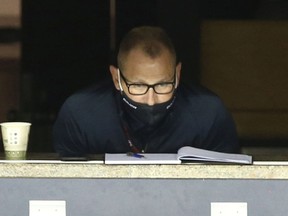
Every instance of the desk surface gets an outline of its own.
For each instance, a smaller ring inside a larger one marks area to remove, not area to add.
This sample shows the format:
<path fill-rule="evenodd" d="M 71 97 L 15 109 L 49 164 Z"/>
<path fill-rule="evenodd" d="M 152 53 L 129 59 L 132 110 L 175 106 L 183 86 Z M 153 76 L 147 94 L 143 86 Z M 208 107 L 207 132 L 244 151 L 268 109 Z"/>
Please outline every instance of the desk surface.
<path fill-rule="evenodd" d="M 101 215 L 105 216 L 128 215 L 136 215 L 140 216 L 151 215 L 165 216 L 210 215 L 210 206 L 212 202 L 236 202 L 247 203 L 249 215 L 287 215 L 288 189 L 288 167 L 287 162 L 259 163 L 252 165 L 210 165 L 206 164 L 158 165 L 106 165 L 101 161 L 95 161 L 76 163 L 63 162 L 51 158 L 45 161 L 32 160 L 18 162 L 6 161 L 0 161 L 0 188 L 2 199 L 0 203 L 1 215 L 16 215 L 20 212 L 28 212 L 29 200 L 65 200 L 67 211 L 72 216 L 84 215 L 88 216 Z M 15 207 L 15 200 L 18 201 Z"/>
<path fill-rule="evenodd" d="M 141 178 L 186 179 L 192 178 L 201 179 L 288 179 L 288 162 L 256 162 L 252 165 L 234 165 L 192 164 L 170 165 L 106 165 L 100 160 L 84 162 L 63 162 L 55 159 L 55 155 L 43 157 L 40 158 L 45 158 L 48 160 L 39 160 L 39 154 L 38 157 L 31 158 L 34 160 L 16 161 L 9 161 L 1 160 L 0 165 L 0 178 L 82 178 Z"/>

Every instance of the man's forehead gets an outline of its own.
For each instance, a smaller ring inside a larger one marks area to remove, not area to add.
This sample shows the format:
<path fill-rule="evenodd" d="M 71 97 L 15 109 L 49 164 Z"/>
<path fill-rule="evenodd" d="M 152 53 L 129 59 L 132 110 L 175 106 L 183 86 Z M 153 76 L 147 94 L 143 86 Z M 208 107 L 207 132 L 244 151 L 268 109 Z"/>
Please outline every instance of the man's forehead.
<path fill-rule="evenodd" d="M 171 54 L 168 50 L 164 50 L 157 55 L 153 56 L 150 55 L 144 51 L 140 49 L 134 49 L 132 50 L 122 58 L 122 64 L 123 69 L 127 69 L 126 70 L 132 67 L 144 65 L 157 63 L 158 62 L 164 66 L 169 67 L 175 67 L 175 60 Z"/>

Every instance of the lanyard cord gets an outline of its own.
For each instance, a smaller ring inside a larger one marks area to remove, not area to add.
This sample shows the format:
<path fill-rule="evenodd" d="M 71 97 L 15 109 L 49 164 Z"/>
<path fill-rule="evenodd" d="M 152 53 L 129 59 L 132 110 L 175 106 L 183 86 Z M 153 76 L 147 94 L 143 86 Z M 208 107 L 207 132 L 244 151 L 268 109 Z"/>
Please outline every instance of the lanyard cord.
<path fill-rule="evenodd" d="M 128 124 L 124 116 L 124 114 L 122 110 L 120 112 L 120 119 L 124 133 L 126 137 L 127 141 L 127 143 L 131 151 L 131 152 L 136 153 L 145 153 L 147 150 L 148 144 L 146 144 L 144 148 L 141 150 L 134 145 L 132 140 L 133 140 L 130 134 L 131 134 L 129 128 Z"/>
<path fill-rule="evenodd" d="M 127 127 L 125 127 L 127 126 L 123 124 L 123 128 L 125 135 L 127 139 L 128 144 L 130 148 L 133 153 L 140 153 L 139 149 L 134 145 L 131 138 Z"/>
<path fill-rule="evenodd" d="M 126 120 L 124 115 L 123 106 L 122 106 L 120 101 L 118 99 L 117 102 L 118 100 L 119 115 L 122 127 L 123 130 L 127 140 L 127 143 L 129 147 L 131 152 L 135 153 L 139 153 L 141 152 L 133 143 L 131 136 L 130 136 L 128 124 Z M 144 152 L 144 151 L 145 150 L 141 151 Z"/>
<path fill-rule="evenodd" d="M 127 140 L 127 143 L 131 151 L 131 152 L 136 153 L 145 153 L 147 151 L 148 145 L 147 143 L 144 148 L 141 150 L 134 145 L 130 134 L 131 130 L 131 128 L 129 131 L 129 128 L 127 120 L 124 115 L 124 111 L 123 110 L 124 108 L 122 104 L 121 105 L 121 100 L 119 97 L 117 98 L 119 113 L 119 115 L 122 127 Z"/>

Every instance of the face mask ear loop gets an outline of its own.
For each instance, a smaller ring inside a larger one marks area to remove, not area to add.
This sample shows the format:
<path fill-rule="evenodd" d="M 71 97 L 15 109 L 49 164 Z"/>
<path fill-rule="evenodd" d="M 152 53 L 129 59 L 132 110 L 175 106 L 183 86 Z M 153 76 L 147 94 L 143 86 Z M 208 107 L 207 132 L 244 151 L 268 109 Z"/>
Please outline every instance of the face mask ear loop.
<path fill-rule="evenodd" d="M 175 89 L 177 89 L 178 85 L 178 80 L 177 75 L 176 73 L 175 81 L 176 85 Z"/>
<path fill-rule="evenodd" d="M 175 89 L 177 89 L 178 85 L 178 77 L 176 73 L 175 75 Z"/>
<path fill-rule="evenodd" d="M 123 92 L 123 88 L 120 80 L 120 72 L 119 67 L 117 71 L 118 73 L 118 81 L 121 93 Z"/>

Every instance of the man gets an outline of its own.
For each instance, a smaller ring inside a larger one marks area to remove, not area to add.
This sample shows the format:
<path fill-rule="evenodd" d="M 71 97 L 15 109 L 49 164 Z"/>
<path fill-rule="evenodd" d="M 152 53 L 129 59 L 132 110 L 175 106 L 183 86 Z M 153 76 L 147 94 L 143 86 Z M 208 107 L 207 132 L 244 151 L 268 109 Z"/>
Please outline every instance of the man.
<path fill-rule="evenodd" d="M 239 149 L 235 127 L 232 119 L 219 98 L 207 89 L 198 87 L 185 87 L 180 84 L 181 63 L 177 63 L 175 50 L 169 38 L 161 28 L 145 26 L 132 29 L 122 40 L 117 57 L 118 67 L 110 66 L 113 83 L 111 81 L 79 92 L 67 99 L 60 111 L 53 130 L 55 150 L 62 156 L 79 156 L 90 154 L 136 152 L 159 153 L 176 153 L 181 146 L 192 146 L 205 149 L 224 152 L 237 152 Z"/>

